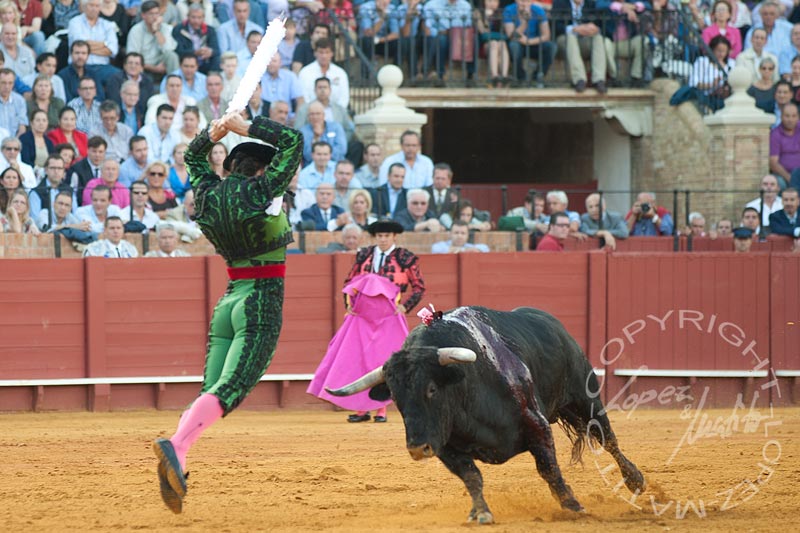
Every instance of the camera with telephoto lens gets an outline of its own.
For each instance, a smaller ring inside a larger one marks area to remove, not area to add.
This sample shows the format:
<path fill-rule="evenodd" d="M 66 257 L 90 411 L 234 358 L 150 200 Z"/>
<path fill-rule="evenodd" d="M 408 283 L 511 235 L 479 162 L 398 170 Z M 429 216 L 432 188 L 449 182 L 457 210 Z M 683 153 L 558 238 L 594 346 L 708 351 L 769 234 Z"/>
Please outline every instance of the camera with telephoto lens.
<path fill-rule="evenodd" d="M 647 213 L 650 211 L 651 207 L 652 206 L 648 203 L 642 203 L 640 207 L 641 207 L 642 214 L 643 213 Z"/>

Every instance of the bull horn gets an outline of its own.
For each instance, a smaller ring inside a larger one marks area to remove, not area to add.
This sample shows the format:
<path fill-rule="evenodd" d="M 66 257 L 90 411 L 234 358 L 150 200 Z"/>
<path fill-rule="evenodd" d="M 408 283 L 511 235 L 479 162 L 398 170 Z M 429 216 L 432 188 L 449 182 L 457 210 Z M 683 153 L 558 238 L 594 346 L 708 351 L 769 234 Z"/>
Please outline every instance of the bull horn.
<path fill-rule="evenodd" d="M 326 387 L 325 390 L 330 394 L 334 396 L 349 396 L 365 390 L 377 385 L 385 382 L 382 367 L 380 367 L 375 369 L 353 382 L 338 389 L 331 390 Z"/>
<path fill-rule="evenodd" d="M 473 363 L 476 359 L 476 353 L 470 349 L 459 347 L 446 347 L 444 348 L 439 348 L 437 351 L 439 358 L 439 362 L 442 367 L 453 363 Z"/>

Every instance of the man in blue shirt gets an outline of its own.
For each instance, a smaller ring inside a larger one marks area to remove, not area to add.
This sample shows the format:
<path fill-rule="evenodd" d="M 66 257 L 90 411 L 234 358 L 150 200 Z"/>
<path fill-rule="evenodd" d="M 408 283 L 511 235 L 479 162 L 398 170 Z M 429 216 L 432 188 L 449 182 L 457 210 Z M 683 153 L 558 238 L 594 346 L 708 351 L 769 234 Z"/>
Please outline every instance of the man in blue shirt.
<path fill-rule="evenodd" d="M 426 46 L 427 50 L 424 60 L 424 72 L 430 72 L 430 65 L 433 60 L 439 80 L 443 80 L 445 66 L 450 63 L 452 54 L 456 50 L 450 50 L 451 34 L 456 42 L 462 45 L 463 49 L 457 52 L 460 59 L 455 62 L 465 61 L 470 86 L 475 71 L 473 41 L 472 33 L 464 29 L 472 27 L 472 11 L 470 3 L 466 0 L 429 0 L 423 7 Z"/>
<path fill-rule="evenodd" d="M 542 77 L 546 75 L 555 55 L 556 47 L 552 41 L 545 11 L 541 8 L 532 4 L 531 0 L 516 0 L 516 3 L 506 7 L 503 12 L 503 20 L 504 30 L 509 40 L 509 50 L 513 64 L 515 75 L 518 81 L 526 81 L 526 76 L 524 60 L 529 59 L 537 61 L 539 73 Z"/>
<path fill-rule="evenodd" d="M 182 95 L 194 98 L 196 102 L 202 100 L 207 97 L 206 82 L 206 76 L 198 71 L 199 65 L 197 57 L 190 53 L 180 56 L 180 68 L 171 73 L 180 77 L 183 83 Z M 161 83 L 160 89 L 162 94 L 166 92 L 166 86 L 167 76 L 165 76 Z"/>
<path fill-rule="evenodd" d="M 359 46 L 368 58 L 372 59 L 376 56 L 382 56 L 391 62 L 398 63 L 402 57 L 398 55 L 398 46 L 400 35 L 400 21 L 403 14 L 388 0 L 371 0 L 362 4 L 357 14 Z M 369 73 L 365 64 L 362 68 L 362 76 L 368 77 Z"/>
<path fill-rule="evenodd" d="M 323 141 L 318 141 L 312 145 L 312 162 L 301 170 L 299 175 L 298 188 L 302 189 L 315 190 L 322 183 L 335 184 L 335 164 L 331 159 L 332 150 L 331 145 Z"/>

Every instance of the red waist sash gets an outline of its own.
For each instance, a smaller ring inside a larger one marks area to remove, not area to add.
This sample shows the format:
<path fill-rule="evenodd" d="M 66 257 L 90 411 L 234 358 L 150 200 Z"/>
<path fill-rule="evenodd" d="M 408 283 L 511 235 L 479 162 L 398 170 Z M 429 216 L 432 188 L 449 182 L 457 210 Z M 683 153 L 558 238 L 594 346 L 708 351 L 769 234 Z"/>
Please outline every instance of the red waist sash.
<path fill-rule="evenodd" d="M 278 278 L 285 278 L 286 264 L 276 264 L 274 265 L 268 265 L 245 267 L 228 267 L 227 271 L 230 280 L 251 279 Z"/>

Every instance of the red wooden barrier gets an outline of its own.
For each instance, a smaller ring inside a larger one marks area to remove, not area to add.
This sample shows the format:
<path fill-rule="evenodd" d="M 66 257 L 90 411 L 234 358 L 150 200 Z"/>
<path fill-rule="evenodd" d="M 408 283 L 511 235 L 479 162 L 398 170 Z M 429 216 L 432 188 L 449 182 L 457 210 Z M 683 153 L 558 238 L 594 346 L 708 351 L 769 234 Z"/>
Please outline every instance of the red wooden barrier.
<path fill-rule="evenodd" d="M 773 401 L 779 405 L 795 404 L 800 400 L 800 261 L 797 254 L 780 254 L 776 253 L 771 255 L 771 277 L 770 290 L 772 327 L 771 332 L 771 353 L 772 365 L 778 377 L 780 396 L 773 395 Z"/>

